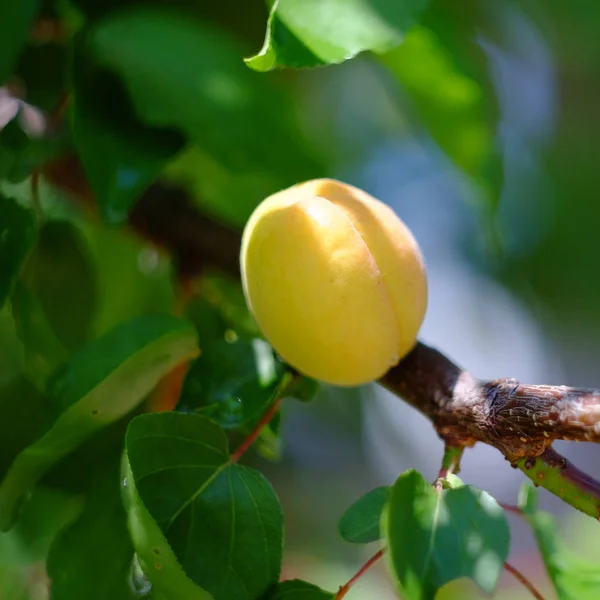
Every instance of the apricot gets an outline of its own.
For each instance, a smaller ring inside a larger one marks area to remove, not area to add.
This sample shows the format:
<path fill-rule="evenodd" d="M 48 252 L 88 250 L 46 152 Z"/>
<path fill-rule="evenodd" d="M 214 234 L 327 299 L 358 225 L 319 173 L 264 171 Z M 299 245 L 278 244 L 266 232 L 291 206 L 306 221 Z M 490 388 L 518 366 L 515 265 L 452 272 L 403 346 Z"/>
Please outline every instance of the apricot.
<path fill-rule="evenodd" d="M 293 186 L 268 197 L 257 206 L 244 229 L 240 258 L 243 288 L 248 306 L 262 333 L 284 360 L 300 372 L 324 382 L 342 386 L 359 385 L 378 379 L 414 347 L 427 307 L 427 284 L 424 263 L 420 250 L 411 232 L 390 207 L 356 187 L 332 179 L 315 179 Z"/>

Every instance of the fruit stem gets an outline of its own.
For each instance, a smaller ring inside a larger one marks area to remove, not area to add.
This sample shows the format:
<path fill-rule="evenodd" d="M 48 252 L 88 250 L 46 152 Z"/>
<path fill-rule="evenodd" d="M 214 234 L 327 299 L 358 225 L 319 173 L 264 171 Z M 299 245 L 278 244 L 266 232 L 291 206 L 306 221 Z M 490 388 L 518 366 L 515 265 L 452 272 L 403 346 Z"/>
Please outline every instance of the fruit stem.
<path fill-rule="evenodd" d="M 256 440 L 259 436 L 264 427 L 268 424 L 278 411 L 284 398 L 280 397 L 271 405 L 250 433 L 235 451 L 231 454 L 230 461 L 232 463 L 236 463 L 245 453 Z"/>

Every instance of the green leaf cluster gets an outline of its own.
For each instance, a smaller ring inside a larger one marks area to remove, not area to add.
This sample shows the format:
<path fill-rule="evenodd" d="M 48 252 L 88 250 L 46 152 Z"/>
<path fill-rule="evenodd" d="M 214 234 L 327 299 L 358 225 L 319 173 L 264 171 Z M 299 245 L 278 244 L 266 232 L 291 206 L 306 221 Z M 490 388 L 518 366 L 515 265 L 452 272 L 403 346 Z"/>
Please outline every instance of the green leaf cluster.
<path fill-rule="evenodd" d="M 410 118 L 477 188 L 489 211 L 495 209 L 501 192 L 503 164 L 497 141 L 498 109 L 486 57 L 478 43 L 473 10 L 458 11 L 445 0 L 276 0 L 262 10 L 188 0 L 145 2 L 138 0 L 21 0 L 0 6 L 0 236 L 0 597 L 29 598 L 31 569 L 42 568 L 52 600 L 151 598 L 155 600 L 333 600 L 337 595 L 300 578 L 282 581 L 285 541 L 284 511 L 275 488 L 257 467 L 282 458 L 282 424 L 289 402 L 276 415 L 269 411 L 283 398 L 313 399 L 320 385 L 291 369 L 262 338 L 246 306 L 239 281 L 200 262 L 194 281 L 182 280 L 184 256 L 167 256 L 157 235 L 137 236 L 150 212 L 156 222 L 169 221 L 171 206 L 157 216 L 155 200 L 171 189 L 190 213 L 239 231 L 263 197 L 306 179 L 337 174 L 340 158 L 322 150 L 308 132 L 302 99 L 315 67 L 332 68 L 351 59 L 368 62 L 409 108 Z M 488 594 L 494 593 L 509 550 L 509 532 L 504 512 L 489 494 L 449 476 L 439 491 L 413 469 L 357 500 L 339 520 L 339 535 L 349 543 L 384 546 L 388 570 L 402 598 L 431 600 L 448 582 L 467 577 Z M 550 577 L 561 598 L 586 598 L 600 587 L 595 566 L 575 561 L 559 546 L 551 518 L 537 511 L 531 490 L 523 494 L 522 509 L 537 538 Z M 255 442 L 254 467 L 238 464 L 249 442 Z M 174 237 L 191 234 L 181 221 Z M 257 41 L 266 28 L 263 47 L 257 52 Z"/>

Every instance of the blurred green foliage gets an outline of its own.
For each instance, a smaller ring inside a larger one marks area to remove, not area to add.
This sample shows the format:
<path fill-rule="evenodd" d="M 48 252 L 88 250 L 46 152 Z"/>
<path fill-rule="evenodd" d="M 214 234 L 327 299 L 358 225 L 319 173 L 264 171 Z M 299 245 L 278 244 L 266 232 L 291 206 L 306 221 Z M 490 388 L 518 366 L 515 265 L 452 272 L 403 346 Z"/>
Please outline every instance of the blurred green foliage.
<path fill-rule="evenodd" d="M 277 493 L 259 470 L 238 465 L 235 452 L 281 395 L 312 400 L 319 386 L 286 366 L 260 336 L 235 276 L 212 268 L 210 250 L 221 251 L 222 238 L 210 238 L 192 279 L 180 264 L 201 241 L 186 218 L 159 240 L 149 230 L 144 198 L 153 191 L 169 204 L 168 190 L 183 191 L 193 213 L 238 232 L 263 197 L 308 178 L 358 172 L 373 138 L 341 135 L 336 106 L 329 120 L 318 114 L 327 79 L 344 68 L 366 89 L 356 101 L 387 110 L 366 116 L 395 140 L 412 135 L 433 141 L 465 182 L 486 225 L 492 224 L 504 251 L 493 259 L 489 248 L 469 258 L 540 310 L 558 341 L 571 338 L 598 348 L 600 281 L 597 275 L 599 206 L 596 156 L 599 134 L 600 11 L 595 3 L 505 0 L 492 6 L 484 0 L 289 0 L 209 3 L 198 0 L 21 0 L 0 6 L 0 332 L 0 525 L 0 599 L 155 598 L 326 600 L 336 595 L 301 579 L 278 582 L 286 569 L 283 514 Z M 335 498 L 341 537 L 356 544 L 388 542 L 390 571 L 404 598 L 425 598 L 474 595 L 445 584 L 465 575 L 492 593 L 508 551 L 508 531 L 502 511 L 490 495 L 460 483 L 438 495 L 418 472 L 408 471 L 390 488 L 378 487 L 344 511 L 352 498 Z M 529 23 L 546 45 L 555 77 L 556 115 L 542 115 L 550 132 L 529 144 L 538 164 L 536 173 L 519 171 L 505 187 L 506 158 L 501 136 L 503 80 L 492 68 L 489 47 L 513 51 L 516 21 Z M 548 516 L 537 511 L 529 491 L 524 507 L 559 598 L 596 598 L 599 586 L 596 566 L 565 559 Z M 261 431 L 256 448 L 260 456 L 279 461 L 286 407 Z M 185 240 L 184 254 L 169 253 Z M 148 409 L 166 413 L 138 416 Z"/>

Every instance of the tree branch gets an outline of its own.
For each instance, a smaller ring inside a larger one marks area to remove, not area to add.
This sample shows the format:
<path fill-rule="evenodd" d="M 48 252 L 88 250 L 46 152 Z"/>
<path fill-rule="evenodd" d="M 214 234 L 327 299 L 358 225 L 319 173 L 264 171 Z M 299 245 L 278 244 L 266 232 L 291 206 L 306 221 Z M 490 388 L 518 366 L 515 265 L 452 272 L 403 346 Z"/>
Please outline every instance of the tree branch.
<path fill-rule="evenodd" d="M 128 225 L 136 234 L 168 252 L 172 256 L 180 279 L 186 279 L 199 275 L 205 267 L 217 268 L 239 279 L 239 254 L 241 243 L 241 232 L 217 221 L 199 210 L 189 195 L 179 188 L 156 182 L 147 189 L 130 212 Z M 47 181 L 59 189 L 63 195 L 95 213 L 96 206 L 80 161 L 74 155 L 66 155 L 44 166 L 43 174 Z"/>
<path fill-rule="evenodd" d="M 524 385 L 513 379 L 500 379 L 483 383 L 458 367 L 437 351 L 419 342 L 412 352 L 398 365 L 390 370 L 380 381 L 383 386 L 400 396 L 432 420 L 440 436 L 445 440 L 468 446 L 480 441 L 497 447 L 513 465 L 523 458 L 540 456 L 556 439 L 600 442 L 600 390 L 560 386 Z"/>
<path fill-rule="evenodd" d="M 439 352 L 419 342 L 408 356 L 379 380 L 383 386 L 402 398 L 430 419 L 442 439 L 449 445 L 469 447 L 480 441 L 497 448 L 515 468 L 522 470 L 537 486 L 541 486 L 583 512 L 595 518 L 600 517 L 600 483 L 579 470 L 550 447 L 556 439 L 600 442 L 600 391 L 561 386 L 524 385 L 513 379 L 500 379 L 489 382 L 482 382 L 457 366 Z"/>
<path fill-rule="evenodd" d="M 600 511 L 600 484 L 580 471 L 551 449 L 553 440 L 568 440 L 600 442 L 600 390 L 561 386 L 525 385 L 514 379 L 499 379 L 488 382 L 480 381 L 436 350 L 419 342 L 401 362 L 382 377 L 379 383 L 427 416 L 448 447 L 465 448 L 481 441 L 499 450 L 515 468 L 519 468 L 533 481 L 588 515 L 598 518 Z M 163 248 L 173 256 L 180 277 L 187 278 L 200 274 L 205 266 L 216 267 L 239 279 L 239 264 L 240 232 L 214 220 L 200 212 L 183 190 L 156 183 L 146 191 L 131 212 L 129 224 L 135 232 Z M 93 208 L 93 200 L 80 164 L 74 157 L 66 157 L 47 166 L 43 172 L 45 177 L 65 194 Z"/>

